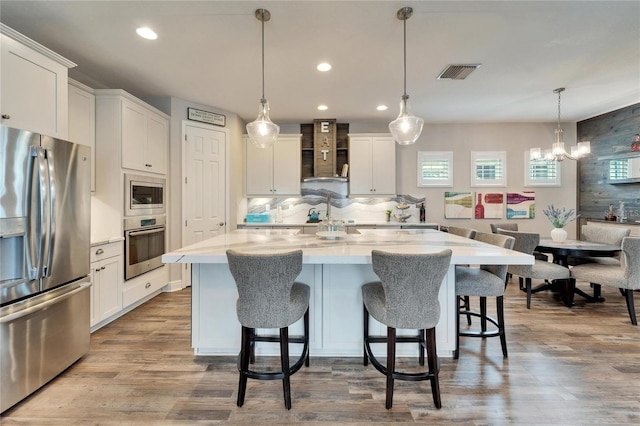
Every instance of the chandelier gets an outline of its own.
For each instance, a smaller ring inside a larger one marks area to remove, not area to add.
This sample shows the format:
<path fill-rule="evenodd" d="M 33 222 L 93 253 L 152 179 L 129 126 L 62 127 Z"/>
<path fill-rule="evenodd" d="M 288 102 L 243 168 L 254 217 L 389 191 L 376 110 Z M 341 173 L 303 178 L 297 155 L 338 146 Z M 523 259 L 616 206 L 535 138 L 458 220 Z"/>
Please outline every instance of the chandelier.
<path fill-rule="evenodd" d="M 563 131 L 560 125 L 561 119 L 561 94 L 566 88 L 556 88 L 553 92 L 558 94 L 558 119 L 557 128 L 555 131 L 555 143 L 552 144 L 552 148 L 543 152 L 542 152 L 540 148 L 530 148 L 530 158 L 536 160 L 541 159 L 558 161 L 562 161 L 566 158 L 573 160 L 577 160 L 590 153 L 590 141 L 580 142 L 571 147 L 571 155 L 565 150 L 563 138 Z"/>

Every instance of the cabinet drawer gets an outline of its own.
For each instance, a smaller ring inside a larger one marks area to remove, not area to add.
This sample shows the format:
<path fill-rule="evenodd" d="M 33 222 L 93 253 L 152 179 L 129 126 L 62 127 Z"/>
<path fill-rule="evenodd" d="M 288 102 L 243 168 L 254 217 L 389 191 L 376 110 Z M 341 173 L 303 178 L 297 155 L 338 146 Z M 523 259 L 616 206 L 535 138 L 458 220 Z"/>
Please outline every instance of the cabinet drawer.
<path fill-rule="evenodd" d="M 166 268 L 163 266 L 159 268 L 125 282 L 123 292 L 123 306 L 126 307 L 142 299 L 158 290 L 167 284 L 167 279 Z"/>
<path fill-rule="evenodd" d="M 90 247 L 90 262 L 95 262 L 107 258 L 121 255 L 123 242 L 112 242 L 114 243 L 103 244 Z"/>

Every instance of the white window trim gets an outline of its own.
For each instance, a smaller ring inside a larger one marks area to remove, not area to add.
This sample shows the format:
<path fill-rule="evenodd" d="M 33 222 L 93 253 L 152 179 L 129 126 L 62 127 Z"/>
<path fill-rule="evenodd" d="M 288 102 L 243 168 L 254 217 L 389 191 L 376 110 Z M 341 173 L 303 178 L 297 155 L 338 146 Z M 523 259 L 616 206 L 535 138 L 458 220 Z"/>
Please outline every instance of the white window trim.
<path fill-rule="evenodd" d="M 417 187 L 453 187 L 453 151 L 419 151 L 417 157 Z M 423 162 L 429 160 L 446 160 L 448 163 L 448 170 L 449 176 L 447 180 L 437 179 L 423 179 L 421 171 Z"/>
<path fill-rule="evenodd" d="M 470 174 L 471 181 L 470 186 L 473 187 L 507 187 L 507 164 L 506 151 L 471 151 Z M 496 160 L 501 161 L 503 171 L 501 179 L 487 180 L 480 180 L 476 179 L 476 161 L 485 159 Z"/>
<path fill-rule="evenodd" d="M 531 175 L 531 169 L 530 151 L 526 150 L 524 153 L 524 187 L 561 187 L 561 163 L 556 161 L 556 179 L 549 179 L 542 181 L 538 180 L 532 181 L 530 177 Z"/>

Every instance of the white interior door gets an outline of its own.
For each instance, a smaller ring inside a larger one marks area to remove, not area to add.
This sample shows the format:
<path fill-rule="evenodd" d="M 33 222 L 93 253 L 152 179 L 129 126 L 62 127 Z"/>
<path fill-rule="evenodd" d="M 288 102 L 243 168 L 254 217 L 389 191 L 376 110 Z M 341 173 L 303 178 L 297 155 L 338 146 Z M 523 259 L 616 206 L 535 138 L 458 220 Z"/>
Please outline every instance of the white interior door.
<path fill-rule="evenodd" d="M 208 125 L 183 121 L 183 155 L 184 161 L 182 185 L 183 219 L 182 246 L 189 245 L 225 232 L 227 201 L 226 186 L 226 147 L 228 131 Z M 190 270 L 183 270 L 183 283 L 190 283 Z"/>

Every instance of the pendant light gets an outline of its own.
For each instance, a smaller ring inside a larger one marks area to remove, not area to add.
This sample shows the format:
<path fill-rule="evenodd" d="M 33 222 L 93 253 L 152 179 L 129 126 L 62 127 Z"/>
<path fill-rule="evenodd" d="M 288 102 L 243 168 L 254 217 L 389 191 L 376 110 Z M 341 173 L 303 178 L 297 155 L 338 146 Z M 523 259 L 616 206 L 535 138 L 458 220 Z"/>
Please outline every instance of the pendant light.
<path fill-rule="evenodd" d="M 409 97 L 406 91 L 406 20 L 412 16 L 413 11 L 411 7 L 405 7 L 398 10 L 397 14 L 397 18 L 403 21 L 404 27 L 404 92 L 400 102 L 400 112 L 397 118 L 389 124 L 389 129 L 396 142 L 401 145 L 407 145 L 415 143 L 422 131 L 424 120 L 412 114 L 408 101 Z"/>
<path fill-rule="evenodd" d="M 269 105 L 264 95 L 264 23 L 270 20 L 270 12 L 265 9 L 258 9 L 254 12 L 256 17 L 262 24 L 262 96 L 260 101 L 259 112 L 256 120 L 246 125 L 247 133 L 254 144 L 261 148 L 266 148 L 272 146 L 277 140 L 280 128 L 279 126 L 272 122 L 269 116 Z"/>
<path fill-rule="evenodd" d="M 564 146 L 563 135 L 563 131 L 560 125 L 561 119 L 561 94 L 566 88 L 556 88 L 553 92 L 558 94 L 558 119 L 557 128 L 555 132 L 555 143 L 552 144 L 552 149 L 547 150 L 543 153 L 540 148 L 530 148 L 530 159 L 544 159 L 549 161 L 553 160 L 558 161 L 562 161 L 566 158 L 573 160 L 577 160 L 585 155 L 590 153 L 590 142 L 588 141 L 576 143 L 578 144 L 571 147 L 571 154 L 567 153 Z"/>

